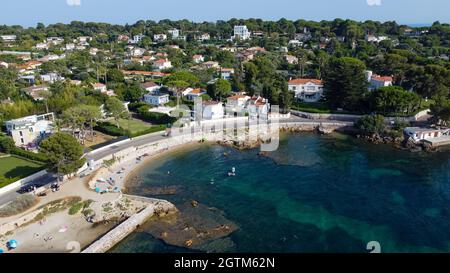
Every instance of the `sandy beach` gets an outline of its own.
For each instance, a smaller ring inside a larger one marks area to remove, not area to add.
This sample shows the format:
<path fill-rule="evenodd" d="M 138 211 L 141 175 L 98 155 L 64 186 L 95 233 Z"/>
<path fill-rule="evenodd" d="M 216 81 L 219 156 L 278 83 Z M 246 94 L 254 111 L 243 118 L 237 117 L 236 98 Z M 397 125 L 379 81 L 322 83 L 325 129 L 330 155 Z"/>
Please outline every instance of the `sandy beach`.
<path fill-rule="evenodd" d="M 117 224 L 113 222 L 98 224 L 94 224 L 87 222 L 81 214 L 73 216 L 69 215 L 67 211 L 63 211 L 46 218 L 44 221 L 31 224 L 25 228 L 21 229 L 14 233 L 12 237 L 19 242 L 19 248 L 8 252 L 13 253 L 51 253 L 78 252 L 106 233 Z M 1 241 L 2 246 L 6 244 L 6 240 Z"/>
<path fill-rule="evenodd" d="M 105 188 L 117 187 L 125 193 L 127 182 L 137 175 L 141 169 L 151 162 L 170 152 L 179 152 L 190 148 L 201 143 L 191 142 L 150 155 L 145 156 L 138 154 L 117 160 L 111 167 L 105 167 L 93 171 L 83 178 L 76 177 L 64 183 L 59 192 L 49 192 L 46 197 L 40 198 L 39 203 L 21 214 L 6 218 L 0 218 L 0 226 L 10 223 L 31 215 L 26 221 L 30 222 L 0 236 L 0 248 L 9 253 L 44 253 L 79 252 L 101 237 L 117 225 L 120 221 L 108 221 L 95 224 L 88 222 L 83 214 L 69 215 L 68 209 L 45 216 L 44 221 L 33 221 L 33 212 L 47 204 L 68 196 L 76 196 L 84 200 L 91 200 L 95 201 L 92 206 L 94 210 L 101 211 L 109 217 L 116 217 L 107 213 L 104 205 L 116 202 L 121 198 L 122 193 L 111 193 L 102 194 L 96 193 L 92 187 L 94 185 L 98 186 L 99 183 L 89 182 L 98 178 L 115 181 L 113 186 L 103 183 Z M 12 239 L 18 241 L 19 247 L 14 250 L 6 250 L 6 243 Z"/>

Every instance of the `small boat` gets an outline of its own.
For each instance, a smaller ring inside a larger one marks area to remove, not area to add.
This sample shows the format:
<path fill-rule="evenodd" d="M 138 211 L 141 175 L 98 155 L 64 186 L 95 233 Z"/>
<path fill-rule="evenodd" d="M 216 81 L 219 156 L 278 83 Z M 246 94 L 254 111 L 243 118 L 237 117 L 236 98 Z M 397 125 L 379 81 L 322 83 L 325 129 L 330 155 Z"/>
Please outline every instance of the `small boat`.
<path fill-rule="evenodd" d="M 228 176 L 231 177 L 232 176 L 236 176 L 236 172 L 235 167 L 232 167 L 232 168 L 231 172 L 228 172 Z"/>

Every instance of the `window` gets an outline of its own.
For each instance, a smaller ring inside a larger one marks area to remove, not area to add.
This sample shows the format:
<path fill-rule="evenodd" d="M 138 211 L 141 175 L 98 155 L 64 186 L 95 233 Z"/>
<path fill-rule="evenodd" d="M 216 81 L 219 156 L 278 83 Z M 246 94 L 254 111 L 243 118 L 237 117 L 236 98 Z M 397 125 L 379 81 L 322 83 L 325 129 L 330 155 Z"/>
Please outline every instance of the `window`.
<path fill-rule="evenodd" d="M 21 138 L 21 143 L 24 144 L 24 140 L 25 139 Z"/>
<path fill-rule="evenodd" d="M 19 131 L 19 134 L 22 138 L 23 135 L 22 131 Z"/>

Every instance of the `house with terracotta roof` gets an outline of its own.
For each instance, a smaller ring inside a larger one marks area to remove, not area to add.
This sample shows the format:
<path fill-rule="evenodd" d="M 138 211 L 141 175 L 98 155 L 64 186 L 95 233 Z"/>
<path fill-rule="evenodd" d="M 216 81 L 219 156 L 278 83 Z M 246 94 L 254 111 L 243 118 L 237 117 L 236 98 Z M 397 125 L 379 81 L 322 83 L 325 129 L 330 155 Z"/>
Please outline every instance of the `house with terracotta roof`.
<path fill-rule="evenodd" d="M 193 57 L 193 61 L 196 63 L 200 63 L 204 62 L 204 56 L 202 55 L 194 55 Z"/>
<path fill-rule="evenodd" d="M 369 83 L 369 89 L 370 91 L 378 89 L 382 87 L 392 86 L 394 80 L 392 76 L 382 76 L 375 74 L 371 71 L 366 71 L 366 78 Z"/>
<path fill-rule="evenodd" d="M 157 84 L 153 82 L 146 82 L 142 84 L 141 83 L 141 87 L 145 90 L 149 92 L 154 92 L 160 89 L 160 86 Z"/>
<path fill-rule="evenodd" d="M 195 88 L 197 89 L 193 89 L 186 93 L 185 97 L 189 100 L 193 101 L 195 98 L 200 97 L 205 94 L 206 94 L 206 91 L 199 89 L 201 88 Z"/>
<path fill-rule="evenodd" d="M 267 99 L 260 96 L 254 96 L 248 101 L 247 110 L 248 108 L 248 113 L 250 118 L 255 118 L 259 117 L 262 118 L 267 118 L 270 110 L 270 105 Z"/>
<path fill-rule="evenodd" d="M 168 69 L 172 68 L 172 66 L 171 62 L 167 59 L 160 59 L 153 62 L 153 67 L 156 69 L 161 70 Z"/>
<path fill-rule="evenodd" d="M 227 98 L 226 109 L 227 114 L 232 115 L 236 113 L 245 113 L 248 102 L 251 98 L 252 97 L 242 94 L 237 94 Z"/>
<path fill-rule="evenodd" d="M 323 94 L 323 84 L 321 80 L 315 79 L 308 79 L 298 78 L 296 79 L 291 79 L 288 83 L 288 90 L 295 94 L 295 98 L 301 101 L 308 102 L 317 102 L 322 98 Z"/>

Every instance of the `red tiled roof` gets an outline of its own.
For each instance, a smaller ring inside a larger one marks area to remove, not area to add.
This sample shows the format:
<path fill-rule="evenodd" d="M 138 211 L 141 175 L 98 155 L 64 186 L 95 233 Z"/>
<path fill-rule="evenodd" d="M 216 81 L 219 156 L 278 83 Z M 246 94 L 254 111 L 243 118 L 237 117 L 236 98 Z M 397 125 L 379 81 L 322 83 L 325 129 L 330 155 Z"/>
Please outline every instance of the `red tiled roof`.
<path fill-rule="evenodd" d="M 136 75 L 153 76 L 158 76 L 162 77 L 169 76 L 171 75 L 167 73 L 158 72 L 148 71 L 137 71 L 139 70 L 127 71 L 124 70 L 122 71 L 124 75 Z"/>
<path fill-rule="evenodd" d="M 238 100 L 239 99 L 249 97 L 245 95 L 233 95 L 235 96 L 231 96 L 226 99 Z"/>
<path fill-rule="evenodd" d="M 371 77 L 373 78 L 372 79 L 379 81 L 387 82 L 390 81 L 392 82 L 393 81 L 393 77 L 389 76 L 381 76 L 375 75 Z"/>
<path fill-rule="evenodd" d="M 300 78 L 296 79 L 293 79 L 289 81 L 289 84 L 298 85 L 304 84 L 311 83 L 318 85 L 322 85 L 322 80 L 316 79 L 305 79 Z"/>
<path fill-rule="evenodd" d="M 147 88 L 155 87 L 158 86 L 156 83 L 152 82 L 146 82 L 142 84 L 142 87 L 146 89 Z"/>

